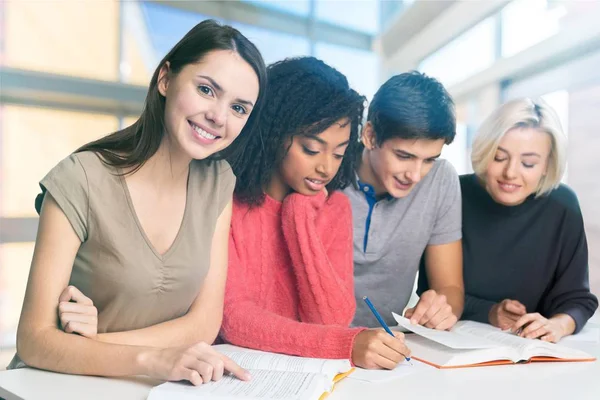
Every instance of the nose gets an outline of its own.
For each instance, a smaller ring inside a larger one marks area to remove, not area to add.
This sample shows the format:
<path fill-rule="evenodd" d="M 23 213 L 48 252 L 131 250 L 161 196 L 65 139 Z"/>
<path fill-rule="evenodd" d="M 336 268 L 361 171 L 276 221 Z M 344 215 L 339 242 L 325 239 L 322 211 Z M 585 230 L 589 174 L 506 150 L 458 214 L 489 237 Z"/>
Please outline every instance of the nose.
<path fill-rule="evenodd" d="M 226 123 L 228 107 L 220 101 L 214 101 L 212 105 L 209 109 L 205 114 L 207 120 L 213 123 L 214 126 L 218 127 L 222 127 Z"/>
<path fill-rule="evenodd" d="M 333 170 L 333 157 L 329 155 L 323 155 L 319 160 L 316 170 L 323 178 L 329 178 Z"/>
<path fill-rule="evenodd" d="M 506 165 L 503 172 L 504 174 L 504 178 L 508 180 L 513 179 L 515 179 L 517 175 L 517 168 L 518 168 L 517 164 L 518 160 L 510 160 Z"/>
<path fill-rule="evenodd" d="M 408 178 L 414 183 L 418 183 L 422 178 L 422 171 L 421 173 L 422 166 L 422 162 L 419 160 L 415 160 L 412 166 L 412 168 L 407 171 Z"/>

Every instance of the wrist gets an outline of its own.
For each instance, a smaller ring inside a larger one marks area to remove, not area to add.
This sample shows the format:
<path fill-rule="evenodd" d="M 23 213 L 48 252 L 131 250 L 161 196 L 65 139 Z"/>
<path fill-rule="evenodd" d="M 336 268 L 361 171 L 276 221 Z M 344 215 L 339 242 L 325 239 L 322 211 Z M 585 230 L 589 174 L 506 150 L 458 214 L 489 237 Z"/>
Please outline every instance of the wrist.
<path fill-rule="evenodd" d="M 497 303 L 493 305 L 492 305 L 488 313 L 488 321 L 491 325 L 496 326 L 494 315 L 496 314 L 498 306 L 501 304 Z"/>
<path fill-rule="evenodd" d="M 556 314 L 549 319 L 559 326 L 559 332 L 562 337 L 569 335 L 573 333 L 575 329 L 575 322 L 572 317 L 567 314 Z"/>
<path fill-rule="evenodd" d="M 134 359 L 135 369 L 139 375 L 155 376 L 154 371 L 154 364 L 156 349 L 151 348 L 139 347 Z"/>

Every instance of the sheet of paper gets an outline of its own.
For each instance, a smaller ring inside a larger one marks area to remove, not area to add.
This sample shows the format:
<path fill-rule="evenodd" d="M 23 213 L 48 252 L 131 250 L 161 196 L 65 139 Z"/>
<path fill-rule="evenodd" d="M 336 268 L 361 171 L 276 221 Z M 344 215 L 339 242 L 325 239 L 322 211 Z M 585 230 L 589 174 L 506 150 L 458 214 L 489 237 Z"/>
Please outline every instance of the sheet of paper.
<path fill-rule="evenodd" d="M 435 368 L 426 364 L 413 359 L 411 361 L 412 365 L 406 362 L 401 363 L 393 370 L 369 370 L 360 368 L 356 368 L 354 372 L 349 375 L 347 379 L 356 380 L 367 382 L 382 382 L 394 380 L 429 370 L 435 370 Z"/>
<path fill-rule="evenodd" d="M 392 313 L 399 325 L 421 336 L 454 349 L 478 349 L 498 347 L 498 344 L 488 339 L 484 338 L 461 334 L 456 332 L 434 330 L 420 325 L 410 323 L 408 319 L 397 314 Z"/>
<path fill-rule="evenodd" d="M 351 363 L 347 360 L 332 360 L 309 358 L 298 357 L 247 349 L 229 345 L 219 345 L 214 348 L 225 355 L 232 359 L 241 366 L 247 369 L 260 370 L 302 372 L 323 373 L 331 379 L 339 373 L 345 372 L 351 369 Z"/>
<path fill-rule="evenodd" d="M 148 400 L 164 400 L 176 398 L 181 399 L 230 399 L 234 398 L 245 399 L 299 400 L 310 394 L 320 395 L 324 391 L 324 383 L 319 375 L 306 373 L 252 370 L 252 380 L 248 382 L 241 381 L 231 376 L 227 376 L 218 381 L 195 387 L 185 383 L 173 382 L 162 384 L 151 390 Z"/>

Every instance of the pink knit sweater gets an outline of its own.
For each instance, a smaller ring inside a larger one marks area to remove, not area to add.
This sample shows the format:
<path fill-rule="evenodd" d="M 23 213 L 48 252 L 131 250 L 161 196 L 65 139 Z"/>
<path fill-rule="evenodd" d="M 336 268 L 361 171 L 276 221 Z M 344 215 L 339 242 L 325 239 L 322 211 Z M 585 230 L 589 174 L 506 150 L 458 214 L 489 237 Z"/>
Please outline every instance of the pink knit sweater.
<path fill-rule="evenodd" d="M 334 192 L 327 198 L 324 193 L 311 197 L 295 193 L 287 196 L 281 204 L 267 196 L 263 205 L 252 209 L 234 200 L 229 253 L 229 266 L 221 337 L 227 342 L 244 347 L 307 357 L 351 359 L 354 337 L 365 328 L 349 328 L 355 312 L 353 273 L 352 215 L 348 199 L 340 192 Z"/>

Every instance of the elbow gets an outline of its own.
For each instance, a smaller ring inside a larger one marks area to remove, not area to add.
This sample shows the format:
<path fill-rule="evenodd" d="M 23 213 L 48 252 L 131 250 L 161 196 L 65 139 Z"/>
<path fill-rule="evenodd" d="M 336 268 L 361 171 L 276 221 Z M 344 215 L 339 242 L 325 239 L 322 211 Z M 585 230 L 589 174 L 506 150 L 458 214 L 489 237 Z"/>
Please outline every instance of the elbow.
<path fill-rule="evenodd" d="M 20 326 L 17 333 L 16 348 L 18 357 L 28 366 L 39 368 L 43 368 L 40 364 L 40 355 L 44 353 L 41 348 L 44 335 L 45 334 L 38 329 L 25 329 Z"/>

